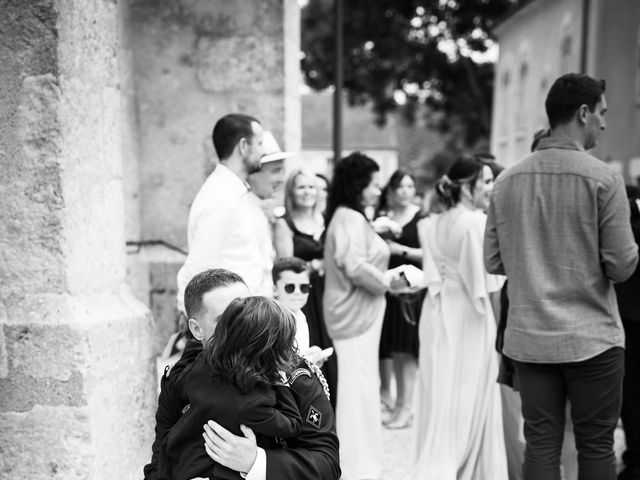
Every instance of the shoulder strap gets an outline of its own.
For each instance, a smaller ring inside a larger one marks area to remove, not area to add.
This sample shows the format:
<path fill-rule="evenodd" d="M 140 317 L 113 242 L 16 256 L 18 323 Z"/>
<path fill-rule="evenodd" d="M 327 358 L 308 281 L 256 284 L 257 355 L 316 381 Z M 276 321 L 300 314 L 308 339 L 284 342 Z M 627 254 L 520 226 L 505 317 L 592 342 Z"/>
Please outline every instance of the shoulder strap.
<path fill-rule="evenodd" d="M 330 400 L 330 392 L 327 380 L 325 378 L 320 368 L 315 364 L 306 359 L 304 360 L 308 367 L 316 376 L 320 382 L 323 388 L 323 390 L 328 400 Z"/>
<path fill-rule="evenodd" d="M 285 221 L 287 225 L 295 235 L 300 233 L 296 227 L 291 216 L 287 211 L 282 217 Z"/>
<path fill-rule="evenodd" d="M 297 368 L 297 369 L 293 371 L 289 377 L 289 384 L 293 384 L 299 377 L 304 376 L 311 378 L 311 373 L 305 368 Z"/>

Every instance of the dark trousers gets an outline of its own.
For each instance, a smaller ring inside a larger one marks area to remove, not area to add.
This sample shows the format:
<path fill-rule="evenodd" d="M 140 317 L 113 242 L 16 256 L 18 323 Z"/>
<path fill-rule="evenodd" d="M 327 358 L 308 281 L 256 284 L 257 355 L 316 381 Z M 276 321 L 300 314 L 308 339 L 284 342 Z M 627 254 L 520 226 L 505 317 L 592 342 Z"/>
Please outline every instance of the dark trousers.
<path fill-rule="evenodd" d="M 623 394 L 622 419 L 626 440 L 627 448 L 623 456 L 625 465 L 636 469 L 640 472 L 640 322 L 624 322 L 626 338 L 625 365 L 625 375 L 623 385 Z"/>
<path fill-rule="evenodd" d="M 613 348 L 585 361 L 555 364 L 514 363 L 521 396 L 526 444 L 524 466 L 524 480 L 560 480 L 560 462 L 565 422 L 565 407 L 568 398 L 570 402 L 579 464 L 579 480 L 616 480 L 615 457 L 613 447 L 615 430 L 620 413 L 622 401 L 622 384 L 624 372 L 624 349 Z"/>

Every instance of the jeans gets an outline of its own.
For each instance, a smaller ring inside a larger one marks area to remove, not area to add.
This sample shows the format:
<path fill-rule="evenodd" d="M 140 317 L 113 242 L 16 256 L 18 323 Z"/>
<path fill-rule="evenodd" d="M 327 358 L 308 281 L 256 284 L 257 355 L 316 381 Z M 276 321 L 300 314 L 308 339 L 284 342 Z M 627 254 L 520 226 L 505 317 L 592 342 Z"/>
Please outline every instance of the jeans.
<path fill-rule="evenodd" d="M 622 421 L 625 434 L 627 447 L 623 457 L 624 462 L 626 466 L 636 469 L 640 472 L 640 322 L 635 322 L 629 321 L 624 323 L 626 338 L 625 365 L 625 372 L 623 392 Z"/>
<path fill-rule="evenodd" d="M 526 444 L 524 466 L 524 480 L 560 480 L 560 462 L 565 420 L 565 407 L 568 398 L 571 404 L 571 415 L 578 454 L 579 480 L 616 480 L 615 456 L 613 448 L 614 433 L 622 406 L 622 384 L 624 372 L 624 349 L 615 347 L 585 361 L 554 364 L 514 363 L 521 396 Z"/>

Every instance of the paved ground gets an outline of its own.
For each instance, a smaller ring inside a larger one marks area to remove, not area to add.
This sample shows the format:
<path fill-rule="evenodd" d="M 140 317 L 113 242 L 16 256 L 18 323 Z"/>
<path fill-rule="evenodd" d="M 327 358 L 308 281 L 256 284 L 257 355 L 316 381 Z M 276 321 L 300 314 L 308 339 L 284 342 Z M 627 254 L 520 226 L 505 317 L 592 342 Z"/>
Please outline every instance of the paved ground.
<path fill-rule="evenodd" d="M 403 480 L 407 479 L 411 469 L 411 464 L 413 460 L 414 436 L 414 430 L 413 427 L 401 430 L 389 430 L 383 427 L 383 480 Z M 616 453 L 619 463 L 624 447 L 624 435 L 622 429 L 618 428 L 615 435 L 615 447 Z M 577 480 L 577 471 L 572 470 L 565 475 L 565 480 Z"/>
<path fill-rule="evenodd" d="M 413 436 L 414 432 L 413 426 L 407 429 L 395 430 L 383 429 L 383 480 L 404 480 L 408 478 L 410 471 L 413 456 L 414 442 Z"/>

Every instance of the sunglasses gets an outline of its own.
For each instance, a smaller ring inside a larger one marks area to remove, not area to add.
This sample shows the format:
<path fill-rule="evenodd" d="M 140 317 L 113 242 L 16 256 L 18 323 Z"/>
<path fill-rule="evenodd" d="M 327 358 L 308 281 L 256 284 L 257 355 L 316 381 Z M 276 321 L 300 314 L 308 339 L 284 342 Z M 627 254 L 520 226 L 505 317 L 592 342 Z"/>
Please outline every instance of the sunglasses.
<path fill-rule="evenodd" d="M 311 286 L 310 284 L 297 284 L 289 283 L 284 285 L 284 291 L 289 294 L 293 293 L 295 290 L 296 286 L 298 286 L 301 293 L 306 294 L 310 292 Z"/>

